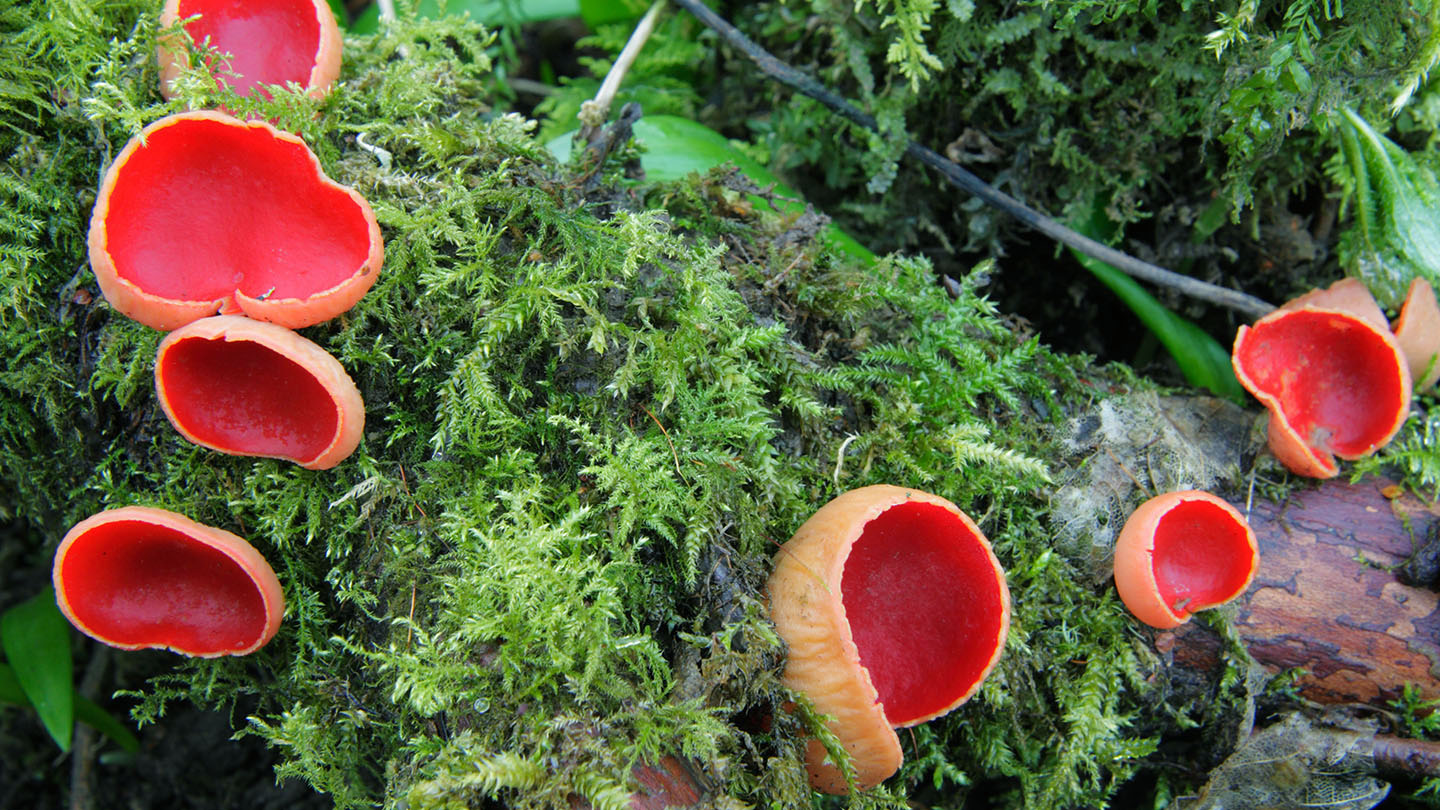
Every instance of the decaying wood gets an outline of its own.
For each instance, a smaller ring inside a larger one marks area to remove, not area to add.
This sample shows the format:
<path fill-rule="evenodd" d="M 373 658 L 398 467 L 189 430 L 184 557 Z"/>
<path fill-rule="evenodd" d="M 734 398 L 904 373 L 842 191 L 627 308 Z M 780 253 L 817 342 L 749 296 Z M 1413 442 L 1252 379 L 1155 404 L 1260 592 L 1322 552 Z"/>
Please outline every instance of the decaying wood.
<path fill-rule="evenodd" d="M 1292 495 L 1283 503 L 1255 500 L 1247 514 L 1260 546 L 1261 569 L 1250 589 L 1231 607 L 1234 626 L 1252 656 L 1271 670 L 1305 669 L 1297 684 L 1302 696 L 1321 703 L 1362 703 L 1381 705 L 1397 697 L 1407 683 L 1415 684 L 1425 698 L 1440 698 L 1440 602 L 1434 588 L 1401 584 L 1394 571 L 1415 554 L 1440 518 L 1440 505 L 1424 502 L 1382 480 L 1366 479 L 1353 484 L 1337 478 Z M 1211 631 L 1193 622 L 1175 630 L 1155 634 L 1155 648 L 1175 665 L 1206 670 L 1218 665 L 1219 640 Z"/>

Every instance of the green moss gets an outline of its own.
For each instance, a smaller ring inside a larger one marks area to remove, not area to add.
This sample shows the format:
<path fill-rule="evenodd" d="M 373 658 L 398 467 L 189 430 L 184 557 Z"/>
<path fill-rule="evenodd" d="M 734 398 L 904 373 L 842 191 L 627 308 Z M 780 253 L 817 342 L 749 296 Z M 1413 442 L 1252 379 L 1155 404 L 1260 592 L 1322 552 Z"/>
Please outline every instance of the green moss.
<path fill-rule="evenodd" d="M 183 661 L 136 693 L 138 719 L 158 722 L 171 700 L 245 708 L 247 728 L 283 752 L 281 771 L 331 794 L 339 806 L 470 806 L 491 795 L 517 807 L 567 806 L 572 793 L 603 807 L 622 805 L 631 766 L 673 753 L 701 763 L 722 803 L 798 807 L 811 801 L 800 760 L 805 735 L 824 732 L 805 702 L 778 683 L 784 648 L 766 619 L 761 590 L 774 550 L 815 508 L 844 489 L 879 482 L 904 483 L 948 496 L 978 519 L 1010 573 L 1015 609 L 1009 647 L 996 674 L 965 708 L 904 738 L 908 760 L 901 778 L 853 804 L 902 807 L 908 796 L 980 783 L 1009 785 L 1028 807 L 1100 806 L 1153 752 L 1156 740 L 1133 730 L 1148 690 L 1132 624 L 1114 598 L 1050 548 L 1045 499 L 1058 420 L 1091 399 L 1093 369 L 1019 334 L 983 295 L 987 262 L 946 293 L 925 261 L 893 256 L 868 269 L 850 264 L 775 215 L 745 214 L 713 176 L 651 191 L 651 207 L 618 205 L 610 188 L 587 193 L 536 144 L 530 122 L 490 109 L 489 34 L 463 21 L 404 22 L 348 44 L 343 82 L 321 103 L 281 91 L 270 103 L 235 100 L 193 75 L 175 103 L 156 96 L 149 4 L 115 2 L 81 10 L 62 3 L 43 21 L 25 6 L 5 6 L 0 23 L 34 38 L 70 36 L 1 84 L 0 232 L 5 236 L 0 351 L 17 360 L 0 372 L 0 513 L 45 529 L 42 561 L 67 525 L 105 506 L 159 504 L 248 537 L 276 564 L 289 603 L 279 637 L 246 660 Z M 122 142 L 163 113 L 216 99 L 298 128 L 333 178 L 356 187 L 372 202 L 387 240 L 382 278 L 352 312 L 304 332 L 338 356 L 364 393 L 369 415 L 360 451 L 331 472 L 219 455 L 185 444 L 162 418 L 147 381 L 158 335 L 111 312 L 85 268 L 85 228 L 98 174 Z"/>

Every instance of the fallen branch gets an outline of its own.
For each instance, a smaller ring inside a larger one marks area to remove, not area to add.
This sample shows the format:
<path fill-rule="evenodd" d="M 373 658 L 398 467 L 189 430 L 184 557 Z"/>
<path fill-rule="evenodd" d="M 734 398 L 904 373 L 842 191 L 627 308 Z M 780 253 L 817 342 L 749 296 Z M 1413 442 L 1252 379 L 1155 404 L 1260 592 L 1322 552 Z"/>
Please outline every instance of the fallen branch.
<path fill-rule="evenodd" d="M 1107 263 L 1136 278 L 1254 317 L 1260 317 L 1274 309 L 1274 305 L 1251 295 L 1204 282 L 1141 260 L 1083 235 L 1046 216 L 984 182 L 980 178 L 925 146 L 909 141 L 905 153 L 944 174 L 951 183 L 1036 230 L 1082 253 Z M 874 131 L 880 129 L 874 118 L 815 80 L 770 54 L 698 0 L 676 0 L 676 4 L 690 12 L 734 47 L 746 54 L 764 73 L 814 99 L 855 124 Z"/>

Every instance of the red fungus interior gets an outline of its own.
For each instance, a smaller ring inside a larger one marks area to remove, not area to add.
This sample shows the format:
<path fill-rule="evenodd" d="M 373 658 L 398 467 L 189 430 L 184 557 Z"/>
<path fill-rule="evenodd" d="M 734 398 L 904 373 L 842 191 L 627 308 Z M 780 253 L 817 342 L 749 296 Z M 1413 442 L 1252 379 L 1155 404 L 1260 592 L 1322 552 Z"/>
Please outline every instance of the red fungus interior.
<path fill-rule="evenodd" d="M 1227 601 L 1238 593 L 1249 579 L 1254 558 L 1245 527 L 1223 508 L 1204 501 L 1184 501 L 1167 511 L 1157 523 L 1152 563 L 1158 591 L 1163 602 L 1180 616 Z"/>
<path fill-rule="evenodd" d="M 1395 352 L 1379 335 L 1356 319 L 1331 313 L 1301 310 L 1254 327 L 1237 352 L 1237 360 L 1251 380 L 1262 390 L 1276 395 L 1287 421 L 1306 442 L 1315 447 L 1344 455 L 1364 453 L 1395 424 L 1397 409 L 1405 407 Z"/>
<path fill-rule="evenodd" d="M 307 461 L 319 456 L 334 439 L 340 418 L 334 400 L 312 374 L 295 362 L 253 341 L 196 338 L 177 341 L 163 355 L 161 377 L 164 394 L 177 421 L 199 440 L 218 447 L 239 452 Z"/>
<path fill-rule="evenodd" d="M 1002 600 L 996 570 L 985 548 L 956 515 L 939 506 L 926 503 L 905 503 L 892 507 L 867 524 L 851 549 L 842 577 L 842 600 L 862 664 L 868 670 L 891 725 L 900 726 L 947 707 L 979 680 L 998 647 L 1002 625 Z"/>
<path fill-rule="evenodd" d="M 154 130 L 119 172 L 112 191 L 105 225 L 109 250 L 119 275 L 149 293 L 173 300 L 218 300 L 238 290 L 254 298 L 305 298 L 334 287 L 354 276 L 369 256 L 368 226 L 359 205 L 343 189 L 320 182 L 316 168 L 302 144 L 277 140 L 265 129 L 202 119 L 186 119 Z"/>
<path fill-rule="evenodd" d="M 197 45 L 207 41 L 217 50 L 232 56 L 223 67 L 229 73 L 217 70 L 220 78 L 240 93 L 247 93 L 258 84 L 283 84 L 294 82 L 304 86 L 308 84 L 319 47 L 320 31 L 314 4 L 309 0 L 181 0 L 178 17 L 183 20 L 198 14 L 199 18 L 184 26 Z"/>
<path fill-rule="evenodd" d="M 96 526 L 74 540 L 62 562 L 61 576 L 68 605 L 78 621 L 102 639 L 129 646 L 166 646 L 195 655 L 249 648 L 263 632 L 267 620 L 261 592 L 250 576 L 231 558 L 177 530 L 141 521 L 116 521 Z"/>

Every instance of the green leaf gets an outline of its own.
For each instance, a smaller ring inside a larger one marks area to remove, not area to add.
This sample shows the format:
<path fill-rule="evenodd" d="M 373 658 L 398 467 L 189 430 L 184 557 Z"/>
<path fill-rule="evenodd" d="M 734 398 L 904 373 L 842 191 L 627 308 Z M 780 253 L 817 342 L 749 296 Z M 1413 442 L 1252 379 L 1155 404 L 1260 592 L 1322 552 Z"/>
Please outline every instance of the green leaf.
<path fill-rule="evenodd" d="M 1236 402 L 1244 402 L 1246 396 L 1234 373 L 1229 352 L 1215 339 L 1196 324 L 1172 312 L 1146 291 L 1137 281 L 1111 265 L 1070 248 L 1070 252 L 1080 263 L 1118 296 L 1160 341 L 1171 355 L 1189 383 Z M 1071 224 L 1078 231 L 1097 239 L 1104 239 L 1110 224 L 1100 205 L 1092 205 L 1089 221 Z"/>
<path fill-rule="evenodd" d="M 0 644 L 18 682 L 30 704 L 34 706 L 48 732 L 63 751 L 69 751 L 74 719 L 72 667 L 70 649 L 70 626 L 59 612 L 53 588 L 48 587 L 32 598 L 8 609 L 0 617 Z"/>
<path fill-rule="evenodd" d="M 776 194 L 789 200 L 777 200 L 777 208 L 784 213 L 799 213 L 805 208 L 797 193 L 782 183 L 766 168 L 733 145 L 723 135 L 698 123 L 676 116 L 657 115 L 643 117 L 634 126 L 635 139 L 646 148 L 641 159 L 648 180 L 667 182 L 681 179 L 692 173 L 702 173 L 727 163 L 733 164 L 747 177 L 761 187 L 773 186 Z M 828 244 L 868 264 L 876 262 L 875 255 L 851 235 L 832 224 L 825 231 L 824 237 Z M 573 132 L 560 135 L 547 143 L 548 148 L 563 161 L 569 160 Z M 770 207 L 763 199 L 751 197 L 756 206 Z"/>
<path fill-rule="evenodd" d="M 516 25 L 562 18 L 581 16 L 581 4 L 579 0 L 450 0 L 444 4 L 444 11 L 442 16 L 440 0 L 419 0 L 415 7 L 415 16 L 422 18 L 468 14 L 474 20 L 490 26 L 505 25 Z M 378 4 L 372 4 L 350 25 L 350 31 L 356 33 L 374 33 L 378 28 Z"/>
<path fill-rule="evenodd" d="M 603 24 L 635 20 L 642 16 L 649 7 L 647 0 L 579 0 L 580 16 L 592 30 Z"/>
<path fill-rule="evenodd" d="M 127 728 L 97 704 L 73 690 L 72 695 L 76 719 L 93 727 L 113 740 L 124 750 L 131 753 L 137 752 L 139 748 L 138 738 Z M 0 662 L 0 702 L 23 706 L 31 705 L 14 671 L 8 664 Z"/>
<path fill-rule="evenodd" d="M 345 7 L 344 0 L 328 0 L 328 5 L 335 17 L 337 23 L 343 32 L 347 29 L 348 14 Z"/>
<path fill-rule="evenodd" d="M 76 718 L 99 731 L 115 742 L 124 750 L 134 754 L 139 748 L 139 740 L 130 730 L 102 707 L 77 692 L 73 694 Z"/>
<path fill-rule="evenodd" d="M 1384 306 L 1397 309 L 1403 300 L 1411 280 L 1418 275 L 1440 286 L 1440 186 L 1433 173 L 1400 147 L 1374 130 L 1362 117 L 1347 109 L 1335 119 L 1340 140 L 1344 171 L 1348 173 L 1354 208 L 1354 220 L 1339 242 L 1339 260 L 1348 273 L 1361 279 Z"/>

